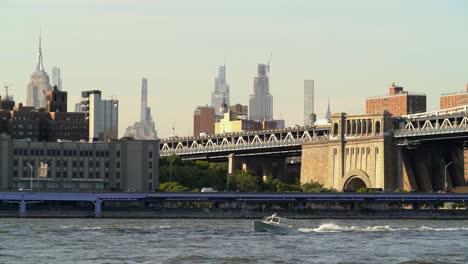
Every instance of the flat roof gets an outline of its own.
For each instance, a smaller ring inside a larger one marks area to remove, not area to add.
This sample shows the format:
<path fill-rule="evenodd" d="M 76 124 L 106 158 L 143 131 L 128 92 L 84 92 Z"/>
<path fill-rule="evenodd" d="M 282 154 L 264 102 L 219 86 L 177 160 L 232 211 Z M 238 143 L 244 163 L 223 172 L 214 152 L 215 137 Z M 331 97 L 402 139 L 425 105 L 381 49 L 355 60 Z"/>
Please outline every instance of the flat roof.
<path fill-rule="evenodd" d="M 365 98 L 367 99 L 374 99 L 387 98 L 403 96 L 426 96 L 426 94 L 420 94 L 414 93 L 402 92 L 404 93 L 400 93 L 388 95 L 379 96 L 369 97 Z"/>

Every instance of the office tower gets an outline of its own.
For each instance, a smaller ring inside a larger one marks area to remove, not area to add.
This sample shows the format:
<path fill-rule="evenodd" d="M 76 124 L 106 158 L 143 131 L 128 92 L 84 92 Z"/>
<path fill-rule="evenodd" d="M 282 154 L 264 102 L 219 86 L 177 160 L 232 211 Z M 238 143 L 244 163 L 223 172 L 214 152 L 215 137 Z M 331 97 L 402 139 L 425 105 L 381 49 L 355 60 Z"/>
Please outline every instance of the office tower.
<path fill-rule="evenodd" d="M 107 100 L 101 100 L 101 91 L 97 90 L 87 91 L 82 92 L 81 105 L 81 112 L 85 112 L 89 123 L 89 139 L 94 140 L 107 141 L 118 138 L 118 100 L 113 99 Z"/>
<path fill-rule="evenodd" d="M 230 104 L 230 88 L 229 86 L 226 82 L 226 66 L 224 65 L 219 67 L 218 77 L 215 78 L 215 90 L 216 91 L 212 92 L 211 107 L 215 108 L 215 113 L 217 117 L 218 118 L 222 118 L 223 114 L 223 113 L 220 112 L 223 104 L 228 105 Z"/>
<path fill-rule="evenodd" d="M 314 116 L 314 80 L 304 80 L 304 126 L 311 126 L 315 123 Z"/>
<path fill-rule="evenodd" d="M 144 122 L 145 121 L 147 120 L 147 79 L 143 78 L 142 80 L 141 97 L 140 121 Z"/>
<path fill-rule="evenodd" d="M 194 129 L 193 129 L 195 138 L 196 137 L 206 135 L 214 135 L 215 131 L 215 108 L 206 106 L 198 106 L 194 112 L 194 122 L 193 120 Z"/>
<path fill-rule="evenodd" d="M 146 78 L 143 78 L 142 81 L 141 91 L 140 110 L 140 122 L 135 122 L 133 126 L 127 127 L 124 136 L 127 137 L 131 137 L 138 140 L 157 140 L 157 132 L 155 129 L 155 125 L 151 115 L 151 108 L 147 106 L 148 98 L 147 100 L 148 88 L 148 82 Z"/>
<path fill-rule="evenodd" d="M 53 67 L 52 70 L 52 81 L 51 85 L 53 86 L 57 86 L 58 90 L 61 91 L 62 91 L 62 84 L 61 73 L 61 69 L 58 67 Z"/>
<path fill-rule="evenodd" d="M 260 121 L 265 120 L 269 121 L 273 119 L 273 96 L 269 92 L 269 65 L 262 64 L 258 64 L 257 77 L 254 77 L 254 94 L 250 95 L 249 106 L 249 117 L 251 120 Z"/>
<path fill-rule="evenodd" d="M 393 83 L 389 89 L 389 95 L 367 98 L 366 103 L 366 114 L 374 114 L 379 113 L 385 110 L 395 116 L 398 116 L 416 113 L 426 112 L 426 95 L 422 94 L 411 94 L 406 91 L 404 91 L 403 87 L 398 86 Z"/>
<path fill-rule="evenodd" d="M 43 66 L 43 61 L 41 45 L 41 34 L 39 37 L 39 44 L 38 59 L 36 69 L 32 74 L 29 83 L 27 87 L 27 95 L 26 104 L 35 108 L 35 109 L 40 108 L 45 108 L 46 106 L 45 93 L 51 89 L 49 77 Z"/>

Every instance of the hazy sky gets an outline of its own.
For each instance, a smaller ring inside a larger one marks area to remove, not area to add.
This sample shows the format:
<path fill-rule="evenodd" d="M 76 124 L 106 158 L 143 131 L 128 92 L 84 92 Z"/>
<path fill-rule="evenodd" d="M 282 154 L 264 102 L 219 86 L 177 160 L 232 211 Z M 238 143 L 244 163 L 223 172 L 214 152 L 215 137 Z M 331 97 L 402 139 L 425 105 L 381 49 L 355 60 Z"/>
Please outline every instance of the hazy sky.
<path fill-rule="evenodd" d="M 171 135 L 173 121 L 178 135 L 192 135 L 193 111 L 197 105 L 209 104 L 218 67 L 226 57 L 227 81 L 231 88 L 231 103 L 248 104 L 249 95 L 253 90 L 253 79 L 258 63 L 265 63 L 272 51 L 270 91 L 274 98 L 274 118 L 285 118 L 288 125 L 303 124 L 303 79 L 315 79 L 316 112 L 321 119 L 326 111 L 327 97 L 330 97 L 332 112 L 364 113 L 366 96 L 385 95 L 388 91 L 388 85 L 394 81 L 412 92 L 428 94 L 428 110 L 438 109 L 440 93 L 461 91 L 468 81 L 468 1 L 394 0 L 343 1 L 281 0 L 169 0 L 165 1 L 121 0 L 86 0 L 72 1 L 56 0 L 26 1 L 0 0 L 0 82 L 14 83 L 11 89 L 16 101 L 25 101 L 27 84 L 36 64 L 39 31 L 42 27 L 44 65 L 50 76 L 53 65 L 62 68 L 63 87 L 69 94 L 69 108 L 72 109 L 82 90 L 101 89 L 104 97 L 116 96 L 120 102 L 119 136 L 128 125 L 139 119 L 139 99 L 142 76 L 149 79 L 149 101 L 160 138 Z"/>

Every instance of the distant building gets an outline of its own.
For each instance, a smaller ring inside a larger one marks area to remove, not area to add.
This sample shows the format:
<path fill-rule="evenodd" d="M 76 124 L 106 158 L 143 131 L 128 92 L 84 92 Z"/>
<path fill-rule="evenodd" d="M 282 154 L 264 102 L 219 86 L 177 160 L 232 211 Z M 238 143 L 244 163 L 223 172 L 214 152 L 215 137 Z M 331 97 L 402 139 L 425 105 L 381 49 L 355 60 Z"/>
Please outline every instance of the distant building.
<path fill-rule="evenodd" d="M 67 112 L 67 92 L 58 91 L 57 86 L 52 90 L 46 92 L 46 108 L 35 109 L 33 106 L 23 106 L 22 102 L 15 106 L 15 102 L 11 96 L 7 96 L 8 100 L 5 99 L 1 100 L 0 117 L 0 134 L 4 133 L 8 135 L 13 139 L 20 139 L 32 141 L 53 141 L 62 140 L 73 141 L 88 140 L 88 123 L 84 113 L 71 113 Z"/>
<path fill-rule="evenodd" d="M 426 112 L 426 95 L 418 94 L 411 94 L 403 90 L 403 87 L 397 86 L 393 83 L 389 89 L 389 95 L 385 96 L 373 97 L 366 99 L 366 114 L 375 114 L 383 112 L 384 110 L 390 112 L 392 115 L 397 116 L 411 114 L 415 113 Z"/>
<path fill-rule="evenodd" d="M 51 85 L 53 86 L 57 86 L 58 90 L 62 91 L 62 84 L 61 73 L 61 69 L 58 67 L 53 67 L 52 70 L 52 76 Z"/>
<path fill-rule="evenodd" d="M 211 102 L 211 107 L 215 108 L 215 113 L 218 118 L 222 118 L 223 114 L 221 114 L 220 109 L 221 108 L 223 104 L 229 105 L 230 103 L 230 88 L 226 81 L 226 66 L 224 65 L 219 67 L 218 77 L 215 78 L 215 89 L 212 93 Z"/>
<path fill-rule="evenodd" d="M 67 112 L 67 92 L 66 92 L 59 90 L 57 86 L 54 86 L 52 90 L 46 92 L 46 112 Z"/>
<path fill-rule="evenodd" d="M 101 91 L 97 90 L 93 90 L 91 91 L 86 91 L 82 92 L 80 109 L 82 113 L 85 113 L 89 123 L 89 140 L 95 140 L 95 139 L 106 142 L 112 139 L 118 139 L 118 100 L 113 99 L 107 100 L 101 100 Z"/>
<path fill-rule="evenodd" d="M 207 135 L 214 135 L 215 133 L 215 109 L 214 107 L 202 106 L 198 106 L 194 112 L 193 126 L 194 128 L 194 136 L 198 137 L 198 136 L 206 134 Z"/>
<path fill-rule="evenodd" d="M 139 140 L 157 140 L 157 134 L 154 122 L 151 115 L 151 108 L 147 106 L 147 79 L 143 78 L 142 81 L 141 99 L 140 118 L 140 122 L 135 122 L 133 126 L 129 126 L 126 130 L 124 136 L 133 138 Z"/>
<path fill-rule="evenodd" d="M 54 189 L 61 190 L 65 189 L 82 190 L 127 190 L 144 192 L 153 191 L 159 187 L 159 141 L 113 140 L 106 143 L 70 142 L 38 142 L 23 140 L 15 140 L 8 136 L 0 135 L 0 152 L 3 156 L 0 160 L 0 188 L 5 189 L 31 188 L 31 170 L 27 163 L 33 166 L 32 177 L 33 189 Z M 38 169 L 41 162 L 48 164 L 47 177 L 38 179 Z"/>
<path fill-rule="evenodd" d="M 224 118 L 220 119 L 219 121 L 215 123 L 215 134 L 232 133 L 248 131 L 257 131 L 269 129 L 274 129 L 278 128 L 277 125 L 277 121 L 258 121 L 243 119 L 238 119 L 239 115 L 236 113 L 230 111 L 224 114 Z M 283 124 L 284 128 L 284 122 Z"/>
<path fill-rule="evenodd" d="M 38 59 L 36 69 L 31 76 L 30 82 L 27 87 L 27 95 L 26 104 L 35 108 L 36 109 L 41 108 L 45 108 L 46 104 L 45 95 L 47 91 L 51 90 L 50 82 L 49 77 L 43 66 L 43 62 L 41 44 L 41 35 L 39 38 L 39 46 Z"/>
<path fill-rule="evenodd" d="M 440 109 L 445 109 L 452 108 L 460 106 L 468 105 L 468 84 L 466 84 L 466 90 L 458 93 L 443 94 L 440 98 Z"/>
<path fill-rule="evenodd" d="M 230 114 L 235 116 L 233 117 L 238 120 L 242 120 L 243 119 L 247 120 L 248 118 L 248 106 L 246 105 L 242 105 L 238 103 L 229 107 L 229 111 L 232 113 Z"/>
<path fill-rule="evenodd" d="M 314 80 L 304 80 L 304 126 L 311 126 L 313 125 L 315 121 L 314 114 Z"/>
<path fill-rule="evenodd" d="M 258 64 L 257 75 L 254 79 L 254 91 L 253 95 L 250 95 L 249 106 L 249 119 L 257 121 L 261 121 L 264 120 L 268 121 L 273 120 L 273 97 L 270 93 L 269 88 L 269 66 L 264 64 Z"/>
<path fill-rule="evenodd" d="M 327 111 L 325 115 L 325 121 L 326 119 L 328 123 L 331 122 L 331 115 L 332 115 L 330 107 L 330 102 L 328 98 L 327 109 Z"/>

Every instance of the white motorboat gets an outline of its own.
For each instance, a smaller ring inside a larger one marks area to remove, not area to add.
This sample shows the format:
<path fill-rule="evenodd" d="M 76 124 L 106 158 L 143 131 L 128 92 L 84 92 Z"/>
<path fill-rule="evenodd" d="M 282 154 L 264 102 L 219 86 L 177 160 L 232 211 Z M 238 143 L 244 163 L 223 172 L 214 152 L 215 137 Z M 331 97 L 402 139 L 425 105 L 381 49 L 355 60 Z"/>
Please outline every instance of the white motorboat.
<path fill-rule="evenodd" d="M 289 221 L 285 218 L 278 217 L 276 213 L 271 216 L 267 217 L 263 220 L 254 220 L 253 223 L 253 227 L 255 232 L 269 232 L 283 234 L 287 234 L 291 233 L 293 226 L 287 223 Z"/>

